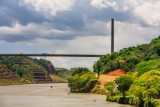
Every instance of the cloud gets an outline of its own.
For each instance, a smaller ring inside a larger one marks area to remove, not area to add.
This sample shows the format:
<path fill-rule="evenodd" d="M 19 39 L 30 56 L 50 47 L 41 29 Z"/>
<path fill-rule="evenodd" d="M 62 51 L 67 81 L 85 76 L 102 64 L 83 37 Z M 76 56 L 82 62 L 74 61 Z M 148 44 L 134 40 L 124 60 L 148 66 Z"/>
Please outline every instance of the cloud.
<path fill-rule="evenodd" d="M 149 43 L 152 39 L 157 37 L 159 34 L 160 33 L 157 27 L 144 27 L 139 24 L 134 24 L 126 23 L 118 21 L 116 21 L 115 24 L 115 46 L 116 50 L 119 50 L 125 47 L 134 46 L 139 45 L 137 44 L 142 44 Z"/>
<path fill-rule="evenodd" d="M 66 11 L 70 10 L 74 3 L 74 0 L 46 0 L 48 1 L 44 0 L 20 0 L 19 3 L 20 6 L 27 6 L 29 8 L 33 9 L 38 12 L 42 12 L 42 13 L 46 14 L 46 13 L 52 16 L 54 16 L 58 13 L 56 12 Z"/>
<path fill-rule="evenodd" d="M 0 0 L 0 53 L 14 53 L 18 52 L 29 53 L 74 53 L 97 54 L 103 54 L 110 53 L 110 22 L 111 18 L 115 18 L 115 50 L 117 51 L 122 48 L 139 44 L 145 43 L 149 43 L 149 41 L 159 35 L 160 23 L 159 9 L 160 5 L 160 0 L 95 0 Z M 54 58 L 46 57 L 49 59 L 57 66 L 68 67 L 68 68 L 76 66 L 86 66 L 91 68 L 96 58 Z"/>
<path fill-rule="evenodd" d="M 70 69 L 70 68 L 79 67 L 87 67 L 91 70 L 93 70 L 93 63 L 99 59 L 97 58 L 70 58 L 64 57 L 66 58 L 56 57 L 58 58 L 54 57 L 47 57 L 46 59 L 50 60 L 54 65 L 56 67 L 64 67 Z"/>
<path fill-rule="evenodd" d="M 54 39 L 58 39 L 62 37 L 65 39 L 65 34 L 66 36 L 69 32 L 70 31 L 65 31 L 54 29 L 49 23 L 45 22 L 41 24 L 29 23 L 29 24 L 25 26 L 26 25 L 22 25 L 18 22 L 16 22 L 13 26 L 9 27 L 3 26 L 0 27 L 0 31 L 1 35 L 0 38 L 3 40 L 10 42 L 17 42 L 22 41 L 20 42 L 26 41 L 33 40 L 37 38 L 43 38 Z"/>
<path fill-rule="evenodd" d="M 160 1 L 158 0 L 150 0 L 147 2 L 140 2 L 138 6 L 133 10 L 133 14 L 144 23 L 151 26 L 160 26 L 160 16 L 159 12 L 160 14 L 160 8 L 159 10 L 160 5 Z"/>
<path fill-rule="evenodd" d="M 117 3 L 115 1 L 111 0 L 92 0 L 91 3 L 92 6 L 97 8 L 100 9 L 110 7 L 115 7 L 116 8 L 117 7 Z"/>
<path fill-rule="evenodd" d="M 114 14 L 113 15 L 113 19 L 115 17 L 117 21 L 122 21 L 121 18 L 122 14 L 123 15 L 127 16 L 124 21 L 127 21 L 131 23 L 139 23 L 143 26 L 147 26 L 145 27 L 152 26 L 160 26 L 160 9 L 159 11 L 160 1 L 158 0 L 146 0 L 148 1 L 142 0 L 120 0 L 122 1 L 116 0 L 92 0 L 91 3 L 92 6 L 98 9 L 103 10 L 107 10 L 111 9 L 110 13 Z M 122 17 L 123 19 L 125 18 L 123 17 Z"/>

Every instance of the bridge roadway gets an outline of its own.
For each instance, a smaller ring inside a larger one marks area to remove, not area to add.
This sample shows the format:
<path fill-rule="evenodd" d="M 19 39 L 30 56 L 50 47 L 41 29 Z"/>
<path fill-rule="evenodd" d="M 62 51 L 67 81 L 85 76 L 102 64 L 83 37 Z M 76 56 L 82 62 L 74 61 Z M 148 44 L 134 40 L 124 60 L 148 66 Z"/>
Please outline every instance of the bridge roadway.
<path fill-rule="evenodd" d="M 98 54 L 100 55 L 96 54 L 50 54 L 46 53 L 36 54 L 27 54 L 23 53 L 25 54 L 21 53 L 19 54 L 0 54 L 0 56 L 30 56 L 35 57 L 33 56 L 46 57 L 101 57 L 105 55 Z"/>

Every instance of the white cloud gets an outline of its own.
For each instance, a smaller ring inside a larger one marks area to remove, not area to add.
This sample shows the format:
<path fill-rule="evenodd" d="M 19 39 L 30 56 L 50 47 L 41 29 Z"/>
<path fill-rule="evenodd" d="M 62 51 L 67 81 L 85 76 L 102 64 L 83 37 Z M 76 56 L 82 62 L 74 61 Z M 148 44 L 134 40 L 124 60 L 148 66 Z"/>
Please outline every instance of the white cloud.
<path fill-rule="evenodd" d="M 139 19 L 145 23 L 152 26 L 160 26 L 160 16 L 159 12 L 160 14 L 160 8 L 159 10 L 160 5 L 160 1 L 158 0 L 148 0 L 150 1 L 141 2 L 140 1 L 139 6 L 135 7 L 134 11 L 133 9 L 133 14 Z"/>
<path fill-rule="evenodd" d="M 106 36 L 110 30 L 109 31 L 110 27 L 110 23 L 109 23 L 102 21 L 96 21 L 89 23 L 87 22 L 89 21 L 84 22 L 86 23 L 85 26 L 85 28 L 83 29 L 87 30 L 85 31 L 92 35 L 99 36 Z"/>
<path fill-rule="evenodd" d="M 115 9 L 117 5 L 115 1 L 111 0 L 92 0 L 91 3 L 92 6 L 97 8 L 100 9 L 110 7 L 115 7 Z"/>
<path fill-rule="evenodd" d="M 12 52 L 14 53 L 17 48 L 21 51 L 33 53 L 37 50 L 39 52 L 64 53 L 104 54 L 110 53 L 110 21 L 106 21 L 110 19 L 110 16 L 116 17 L 115 24 L 115 50 L 117 51 L 122 48 L 139 44 L 145 43 L 149 43 L 151 39 L 155 38 L 159 35 L 160 23 L 160 1 L 158 0 L 96 0 L 92 0 L 85 2 L 81 1 L 82 5 L 75 4 L 74 8 L 72 12 L 59 15 L 57 15 L 57 12 L 67 11 L 71 9 L 74 4 L 74 0 L 19 0 L 19 4 L 24 8 L 25 6 L 32 11 L 41 12 L 43 16 L 47 14 L 52 18 L 56 15 L 57 22 L 51 20 L 48 22 L 42 19 L 42 22 L 34 22 L 34 20 L 29 21 L 27 25 L 22 25 L 22 21 L 17 22 L 12 26 L 0 26 L 0 46 L 1 44 L 0 51 L 4 52 L 3 45 L 5 45 L 5 52 Z M 85 66 L 91 68 L 94 62 L 98 59 L 96 58 L 54 58 L 47 57 L 47 59 L 51 60 L 55 66 L 69 68 L 79 66 Z M 14 36 L 18 39 L 23 36 L 31 37 L 31 39 L 25 38 L 24 37 L 24 41 L 20 40 L 19 42 L 6 42 L 6 39 L 2 39 L 4 38 L 15 39 Z M 84 24 L 78 23 L 74 23 L 80 21 L 78 18 L 84 17 Z M 79 30 L 72 29 L 75 28 L 69 26 L 77 26 L 77 25 L 83 28 Z M 68 28 L 64 30 L 58 26 L 56 30 L 54 27 L 57 24 L 66 28 Z M 95 11 L 90 5 L 100 10 Z M 97 16 L 97 12 L 102 12 L 102 14 L 98 14 L 100 16 Z M 8 15 L 6 12 L 1 12 L 3 17 L 4 13 Z M 84 8 L 82 9 L 83 6 L 89 6 Z M 142 26 L 142 21 L 143 23 L 146 26 Z M 10 48 L 6 48 L 7 44 Z M 77 16 L 79 17 L 74 18 L 70 18 Z M 103 12 L 109 12 L 106 14 Z M 87 2 L 88 4 L 83 5 Z"/>
<path fill-rule="evenodd" d="M 69 32 L 68 30 L 62 31 L 63 30 L 58 30 L 53 28 L 50 23 L 46 22 L 40 23 L 42 24 L 30 23 L 26 25 L 22 25 L 18 22 L 17 22 L 12 26 L 0 26 L 0 31 L 1 35 L 0 39 L 1 37 L 3 40 L 4 36 L 6 38 L 10 38 L 12 35 L 12 37 L 15 36 L 20 36 L 21 38 L 30 37 L 31 39 L 32 40 L 36 38 L 47 38 L 49 37 L 54 38 L 63 36 L 64 34 L 68 34 Z M 27 39 L 24 41 L 28 41 Z M 17 40 L 18 42 L 18 37 Z"/>
<path fill-rule="evenodd" d="M 149 43 L 152 39 L 157 37 L 159 34 L 158 28 L 156 27 L 143 27 L 138 24 L 133 24 L 127 23 L 116 21 L 115 24 L 115 46 L 116 50 L 122 49 L 122 48 L 131 46 L 135 46 L 139 44 Z"/>
<path fill-rule="evenodd" d="M 55 67 L 62 67 L 70 69 L 70 68 L 79 67 L 87 67 L 92 70 L 93 69 L 92 66 L 93 68 L 93 63 L 99 59 L 97 58 L 77 58 L 73 57 L 75 58 L 71 57 L 69 58 L 67 57 L 47 57 L 46 59 L 50 60 L 52 62 Z"/>
<path fill-rule="evenodd" d="M 35 10 L 36 11 L 44 13 L 48 13 L 50 15 L 55 16 L 57 12 L 66 11 L 70 10 L 74 3 L 74 0 L 20 0 L 19 3 L 20 6 L 26 6 L 30 8 Z"/>
<path fill-rule="evenodd" d="M 137 23 L 143 22 L 143 24 L 150 26 L 160 26 L 160 8 L 159 10 L 160 4 L 160 0 L 146 0 L 148 1 L 144 0 L 92 0 L 91 3 L 92 6 L 96 8 L 101 9 L 110 7 L 114 9 L 114 11 L 118 12 L 122 12 L 123 13 L 127 15 L 125 16 L 129 15 L 128 20 L 129 18 L 132 22 Z M 113 16 L 116 17 L 118 16 Z"/>
<path fill-rule="evenodd" d="M 51 53 L 55 53 L 72 54 L 103 54 L 110 53 L 110 39 L 108 36 L 104 37 L 100 36 L 86 36 L 82 37 L 78 37 L 74 39 L 70 40 L 63 40 L 65 41 L 59 40 L 53 40 L 39 39 L 32 42 L 32 45 L 36 45 L 35 44 L 40 46 L 47 47 L 45 48 L 51 52 Z M 63 67 L 67 68 L 80 67 L 87 67 L 91 69 L 92 69 L 94 62 L 97 61 L 98 58 L 84 58 L 62 57 L 47 57 L 46 59 L 50 60 L 54 65 L 56 67 Z"/>

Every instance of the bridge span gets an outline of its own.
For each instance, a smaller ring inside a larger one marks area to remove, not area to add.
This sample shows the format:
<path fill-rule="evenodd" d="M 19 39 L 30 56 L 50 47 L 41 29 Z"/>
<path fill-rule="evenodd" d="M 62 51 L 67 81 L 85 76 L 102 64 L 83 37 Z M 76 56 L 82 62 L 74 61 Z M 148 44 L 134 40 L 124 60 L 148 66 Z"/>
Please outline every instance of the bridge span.
<path fill-rule="evenodd" d="M 37 57 L 35 56 L 44 57 L 101 57 L 105 55 L 99 54 L 51 54 L 47 53 L 35 54 L 27 54 L 23 53 L 25 54 L 21 53 L 19 54 L 0 54 L 0 56 L 26 56 Z"/>

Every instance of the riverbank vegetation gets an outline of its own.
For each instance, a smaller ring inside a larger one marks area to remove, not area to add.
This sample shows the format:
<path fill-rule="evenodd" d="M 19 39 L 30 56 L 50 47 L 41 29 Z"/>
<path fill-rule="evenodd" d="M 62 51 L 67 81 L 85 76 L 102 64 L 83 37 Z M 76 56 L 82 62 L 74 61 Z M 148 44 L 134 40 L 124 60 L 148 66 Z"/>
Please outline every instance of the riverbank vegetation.
<path fill-rule="evenodd" d="M 147 44 L 139 45 L 136 47 L 132 47 L 126 48 L 112 54 L 108 54 L 105 56 L 100 58 L 94 65 L 94 71 L 100 73 L 100 74 L 107 73 L 112 70 L 121 69 L 127 73 L 127 74 L 128 75 L 117 78 L 111 83 L 106 83 L 105 87 L 107 91 L 107 96 L 106 100 L 108 101 L 112 101 L 125 104 L 129 104 L 138 106 L 143 107 L 156 107 L 160 106 L 160 101 L 159 103 L 160 95 L 160 35 L 159 37 L 152 40 L 150 44 Z"/>
<path fill-rule="evenodd" d="M 91 92 L 97 82 L 96 73 L 92 72 L 91 72 L 86 68 L 74 68 L 72 69 L 73 71 L 72 77 L 68 78 L 69 86 L 71 90 L 71 92 Z"/>
<path fill-rule="evenodd" d="M 71 88 L 71 91 L 80 92 L 91 92 L 106 93 L 107 96 L 106 99 L 108 101 L 116 102 L 124 104 L 129 104 L 138 106 L 143 107 L 160 107 L 160 35 L 159 37 L 152 40 L 150 44 L 144 44 L 123 49 L 118 52 L 114 52 L 113 54 L 108 54 L 102 57 L 94 64 L 93 69 L 94 67 L 94 72 L 90 73 L 88 72 L 84 73 L 80 73 L 75 75 L 69 79 L 69 83 Z M 101 91 L 99 87 L 99 82 L 96 81 L 99 79 L 96 79 L 95 74 L 96 73 L 100 75 L 109 73 L 111 71 L 118 70 L 116 69 L 120 69 L 124 71 L 125 71 L 126 75 L 116 78 L 114 81 L 106 83 L 104 87 L 105 87 L 106 91 Z M 90 83 L 95 84 L 94 85 L 94 89 L 93 87 L 88 87 L 89 82 Z M 89 75 L 94 75 L 90 77 Z M 90 82 L 91 80 L 95 80 L 91 82 Z M 87 87 L 87 91 L 85 90 Z"/>

